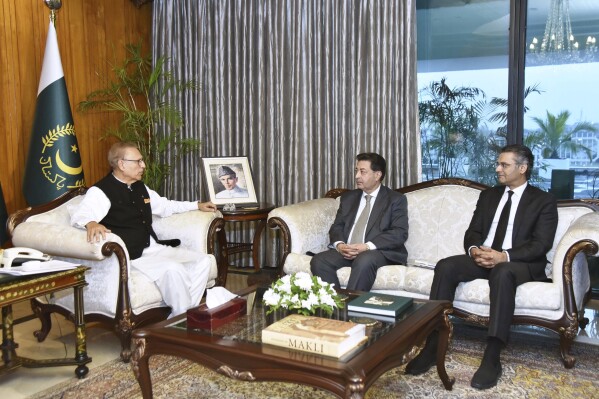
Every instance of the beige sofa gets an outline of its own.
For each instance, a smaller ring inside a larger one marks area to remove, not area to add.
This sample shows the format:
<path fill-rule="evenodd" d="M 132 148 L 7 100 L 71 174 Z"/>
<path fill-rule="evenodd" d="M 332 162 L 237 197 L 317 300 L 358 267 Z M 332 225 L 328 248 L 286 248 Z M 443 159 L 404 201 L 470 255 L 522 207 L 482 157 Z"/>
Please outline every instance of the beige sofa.
<path fill-rule="evenodd" d="M 514 324 L 529 324 L 547 328 L 559 334 L 561 353 L 566 368 L 573 367 L 575 360 L 569 353 L 571 342 L 577 334 L 584 304 L 590 291 L 590 280 L 586 255 L 597 255 L 599 239 L 599 214 L 596 202 L 591 201 L 570 200 L 559 202 L 559 223 L 553 247 L 547 255 L 549 261 L 545 270 L 552 282 L 530 282 L 517 287 Z M 463 238 L 472 216 L 479 194 L 486 186 L 462 179 L 439 179 L 398 189 L 407 196 L 409 214 L 408 265 L 390 265 L 380 268 L 372 290 L 417 298 L 428 298 L 434 272 L 432 268 L 420 267 L 418 263 L 435 265 L 438 260 L 448 256 L 463 253 Z M 280 275 L 304 271 L 310 272 L 310 258 L 308 252 L 316 253 L 326 250 L 329 240 L 328 231 L 334 219 L 338 205 L 337 197 L 346 190 L 336 189 L 328 192 L 325 198 L 307 201 L 275 209 L 269 215 L 268 226 L 281 231 L 283 257 L 279 269 Z M 487 325 L 489 312 L 489 287 L 486 279 L 459 284 L 454 304 L 454 315 L 481 325 Z M 345 285 L 349 279 L 350 268 L 342 268 L 338 273 L 341 284 Z"/>
<path fill-rule="evenodd" d="M 130 343 L 132 330 L 141 326 L 164 319 L 170 314 L 170 308 L 165 305 L 156 284 L 138 271 L 131 268 L 128 252 L 121 238 L 115 234 L 109 234 L 106 241 L 98 243 L 88 243 L 85 230 L 71 227 L 69 209 L 80 202 L 86 189 L 82 188 L 73 190 L 49 204 L 19 211 L 11 215 L 8 222 L 8 229 L 14 246 L 30 247 L 51 255 L 55 258 L 91 267 L 85 274 L 88 286 L 84 288 L 85 322 L 100 322 L 113 329 L 120 339 L 122 347 L 121 358 L 127 362 L 130 357 Z M 207 286 L 223 285 L 226 279 L 226 269 L 219 269 L 214 253 L 217 231 L 225 224 L 219 212 L 187 212 L 163 218 L 154 217 L 153 228 L 159 237 L 180 239 L 182 247 L 209 254 L 212 263 Z M 42 329 L 35 333 L 39 341 L 44 340 L 51 327 L 50 313 L 58 312 L 73 320 L 74 302 L 72 292 L 65 290 L 47 301 L 44 297 L 31 303 L 42 324 Z"/>

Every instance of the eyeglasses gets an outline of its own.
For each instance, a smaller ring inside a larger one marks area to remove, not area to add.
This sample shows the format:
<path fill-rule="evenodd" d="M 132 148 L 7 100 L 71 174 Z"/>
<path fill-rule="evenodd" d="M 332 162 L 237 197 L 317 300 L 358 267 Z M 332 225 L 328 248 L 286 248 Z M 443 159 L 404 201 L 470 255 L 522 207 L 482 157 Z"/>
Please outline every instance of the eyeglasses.
<path fill-rule="evenodd" d="M 504 170 L 510 168 L 510 167 L 515 164 L 510 164 L 503 162 L 496 162 L 495 164 L 495 168 L 499 167 Z"/>
<path fill-rule="evenodd" d="M 514 165 L 521 166 L 519 165 L 524 165 L 527 163 L 519 163 L 511 164 L 503 162 L 497 162 L 494 164 L 495 168 L 501 167 L 500 168 L 504 170 L 509 168 Z"/>
<path fill-rule="evenodd" d="M 137 162 L 139 166 L 145 165 L 145 162 L 143 158 L 141 158 L 136 160 L 128 159 L 122 159 L 122 161 Z"/>

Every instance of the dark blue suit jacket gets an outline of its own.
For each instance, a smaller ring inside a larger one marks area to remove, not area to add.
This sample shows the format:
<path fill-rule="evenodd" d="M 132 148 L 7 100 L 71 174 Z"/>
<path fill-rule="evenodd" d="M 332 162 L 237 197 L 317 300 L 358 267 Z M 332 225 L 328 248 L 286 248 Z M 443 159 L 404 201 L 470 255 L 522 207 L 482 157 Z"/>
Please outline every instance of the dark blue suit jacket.
<path fill-rule="evenodd" d="M 407 260 L 407 250 L 404 245 L 408 237 L 408 215 L 407 198 L 402 194 L 392 190 L 382 185 L 370 214 L 365 234 L 365 240 L 373 243 L 391 263 L 405 264 Z M 356 189 L 342 194 L 338 211 L 329 232 L 331 243 L 339 241 L 348 242 L 349 235 L 356 217 L 363 191 Z"/>
<path fill-rule="evenodd" d="M 547 263 L 546 254 L 552 247 L 558 221 L 557 205 L 555 197 L 551 194 L 541 190 L 528 184 L 524 191 L 515 215 L 512 238 L 512 248 L 507 251 L 511 261 L 534 264 L 531 273 L 536 280 L 545 280 L 544 269 L 538 265 Z M 496 211 L 501 198 L 505 190 L 505 185 L 493 187 L 481 192 L 470 225 L 465 234 L 464 241 L 464 246 L 466 253 L 470 247 L 482 245 L 488 234 Z"/>

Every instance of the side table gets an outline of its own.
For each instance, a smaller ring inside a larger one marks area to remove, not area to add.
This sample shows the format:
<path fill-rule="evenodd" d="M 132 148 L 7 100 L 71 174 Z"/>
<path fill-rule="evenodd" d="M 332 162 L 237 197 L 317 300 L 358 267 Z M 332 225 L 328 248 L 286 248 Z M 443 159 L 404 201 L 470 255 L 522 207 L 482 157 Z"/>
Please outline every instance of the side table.
<path fill-rule="evenodd" d="M 89 267 L 81 266 L 71 270 L 19 277 L 0 278 L 0 306 L 2 310 L 2 343 L 1 347 L 3 364 L 0 368 L 0 375 L 21 366 L 28 367 L 45 367 L 71 365 L 78 365 L 74 373 L 80 378 L 85 377 L 90 369 L 85 365 L 93 360 L 87 356 L 84 317 L 83 288 L 87 284 L 85 280 L 85 272 Z M 74 358 L 52 359 L 31 359 L 17 356 L 16 351 L 18 344 L 14 343 L 12 305 L 18 302 L 57 292 L 69 288 L 73 288 L 74 292 L 76 339 L 76 352 Z"/>
<path fill-rule="evenodd" d="M 257 222 L 254 233 L 253 239 L 251 243 L 243 242 L 228 242 L 224 228 L 219 231 L 218 235 L 220 248 L 224 265 L 228 268 L 230 265 L 228 256 L 236 253 L 251 252 L 253 261 L 253 267 L 256 272 L 260 271 L 261 266 L 259 257 L 260 243 L 261 236 L 266 226 L 267 219 L 269 212 L 275 208 L 274 204 L 260 203 L 257 207 L 239 208 L 232 211 L 227 211 L 221 210 L 226 227 L 227 223 L 255 221 Z"/>

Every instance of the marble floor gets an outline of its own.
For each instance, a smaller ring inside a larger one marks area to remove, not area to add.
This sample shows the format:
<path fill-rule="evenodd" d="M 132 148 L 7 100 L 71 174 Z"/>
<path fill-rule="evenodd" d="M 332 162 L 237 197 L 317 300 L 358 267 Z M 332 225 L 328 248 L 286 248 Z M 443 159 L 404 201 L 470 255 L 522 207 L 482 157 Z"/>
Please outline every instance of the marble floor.
<path fill-rule="evenodd" d="M 54 317 L 53 322 L 53 327 L 48 338 L 40 344 L 33 336 L 33 331 L 39 328 L 39 321 L 34 319 L 15 326 L 15 339 L 18 344 L 17 353 L 22 356 L 34 358 L 50 358 L 73 357 L 75 346 L 74 330 L 72 324 L 66 321 L 61 317 Z M 14 399 L 25 398 L 74 377 L 74 365 L 48 368 L 21 368 L 4 375 L 0 375 L 0 398 Z M 112 332 L 96 326 L 88 325 L 86 329 L 87 333 L 87 350 L 93 361 L 89 364 L 90 370 L 118 357 L 120 350 L 120 343 Z M 585 330 L 580 330 L 577 341 L 599 345 L 599 300 L 591 300 L 588 305 L 585 315 L 590 321 Z M 227 288 L 232 291 L 246 286 L 247 275 L 241 274 L 229 274 Z M 546 335 L 554 337 L 558 346 L 558 340 L 556 335 L 543 329 L 517 327 L 518 333 Z M 13 310 L 16 319 L 30 313 L 28 302 L 16 305 Z M 558 352 L 556 347 L 556 356 Z"/>

